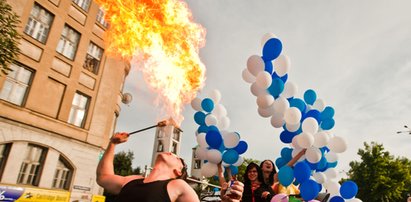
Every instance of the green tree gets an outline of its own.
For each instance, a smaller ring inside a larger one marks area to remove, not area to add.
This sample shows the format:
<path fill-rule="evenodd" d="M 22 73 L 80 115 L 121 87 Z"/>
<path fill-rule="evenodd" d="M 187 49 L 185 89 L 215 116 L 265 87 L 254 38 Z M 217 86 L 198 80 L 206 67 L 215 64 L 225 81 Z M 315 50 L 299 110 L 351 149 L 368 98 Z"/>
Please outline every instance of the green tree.
<path fill-rule="evenodd" d="M 128 151 L 126 152 L 122 151 L 120 152 L 115 154 L 113 164 L 114 166 L 114 170 L 115 174 L 123 176 L 126 176 L 135 174 L 139 174 L 139 173 L 141 170 L 140 166 L 135 169 L 132 168 L 132 162 L 134 158 L 134 154 L 132 151 Z"/>
<path fill-rule="evenodd" d="M 18 42 L 21 37 L 19 33 L 18 33 L 16 29 L 20 22 L 18 15 L 13 11 L 11 5 L 7 4 L 6 0 L 0 0 L 0 59 L 0 66 L 1 74 L 6 74 L 10 71 L 9 64 L 13 62 L 17 57 L 19 50 L 18 46 L 19 42 Z"/>
<path fill-rule="evenodd" d="M 406 201 L 407 193 L 411 193 L 411 161 L 405 158 L 401 158 L 390 155 L 388 151 L 384 151 L 383 145 L 372 142 L 369 144 L 364 143 L 365 148 L 358 151 L 358 155 L 360 155 L 362 162 L 354 161 L 350 162 L 350 169 L 348 173 L 348 178 L 356 182 L 359 188 L 357 197 L 364 201 L 371 202 L 398 201 Z"/>

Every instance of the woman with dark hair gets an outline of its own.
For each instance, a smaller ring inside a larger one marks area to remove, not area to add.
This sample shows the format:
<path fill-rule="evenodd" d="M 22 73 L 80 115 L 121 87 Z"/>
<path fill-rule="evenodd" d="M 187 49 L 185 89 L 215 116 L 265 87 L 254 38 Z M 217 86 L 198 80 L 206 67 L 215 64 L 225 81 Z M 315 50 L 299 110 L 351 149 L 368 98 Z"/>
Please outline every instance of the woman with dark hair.
<path fill-rule="evenodd" d="M 262 161 L 260 165 L 262 172 L 264 181 L 268 186 L 272 186 L 274 183 L 274 176 L 277 172 L 274 163 L 272 161 L 267 159 L 267 160 Z"/>
<path fill-rule="evenodd" d="M 263 175 L 260 167 L 256 164 L 252 162 L 248 165 L 244 174 L 244 190 L 242 198 L 242 202 L 260 202 L 269 201 L 272 197 L 273 193 L 269 186 L 265 183 L 264 182 Z"/>

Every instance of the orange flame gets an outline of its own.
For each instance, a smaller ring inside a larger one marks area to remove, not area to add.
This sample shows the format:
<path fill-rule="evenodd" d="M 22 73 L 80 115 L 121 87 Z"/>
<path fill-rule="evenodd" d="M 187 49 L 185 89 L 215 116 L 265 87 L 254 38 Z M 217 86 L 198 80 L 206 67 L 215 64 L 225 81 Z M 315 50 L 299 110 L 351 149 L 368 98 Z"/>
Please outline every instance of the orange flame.
<path fill-rule="evenodd" d="M 150 88 L 157 92 L 161 103 L 169 115 L 179 123 L 184 119 L 181 114 L 183 105 L 190 102 L 196 95 L 197 91 L 203 87 L 205 79 L 205 67 L 199 57 L 199 49 L 205 45 L 205 37 L 206 31 L 202 26 L 193 22 L 191 13 L 186 3 L 179 0 L 95 0 L 101 5 L 105 11 L 105 17 L 111 27 L 106 31 L 107 53 L 113 55 L 118 55 L 125 59 L 129 60 L 133 58 L 142 61 L 143 64 L 141 68 L 145 81 L 149 84 Z"/>

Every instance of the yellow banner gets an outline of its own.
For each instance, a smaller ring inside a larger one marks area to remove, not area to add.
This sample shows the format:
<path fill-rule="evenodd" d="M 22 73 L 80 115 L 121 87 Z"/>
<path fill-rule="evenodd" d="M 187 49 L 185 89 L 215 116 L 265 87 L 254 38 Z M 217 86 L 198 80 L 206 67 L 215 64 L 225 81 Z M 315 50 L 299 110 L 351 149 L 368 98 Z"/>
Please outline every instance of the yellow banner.
<path fill-rule="evenodd" d="M 70 192 L 66 191 L 50 190 L 42 189 L 30 188 L 26 187 L 25 186 L 23 194 L 14 202 L 69 202 L 70 196 Z"/>
<path fill-rule="evenodd" d="M 105 202 L 105 196 L 97 195 L 93 195 L 92 198 L 92 202 Z"/>

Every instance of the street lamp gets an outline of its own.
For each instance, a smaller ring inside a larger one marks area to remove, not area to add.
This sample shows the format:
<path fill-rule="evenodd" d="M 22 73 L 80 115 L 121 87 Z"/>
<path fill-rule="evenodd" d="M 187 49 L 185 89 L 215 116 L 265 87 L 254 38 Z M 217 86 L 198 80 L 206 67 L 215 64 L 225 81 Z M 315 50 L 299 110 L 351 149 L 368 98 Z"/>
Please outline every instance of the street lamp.
<path fill-rule="evenodd" d="M 407 134 L 411 135 L 411 130 L 407 125 L 403 125 L 405 126 L 403 127 L 407 129 L 403 131 L 397 131 L 397 134 L 405 133 L 409 133 Z"/>

